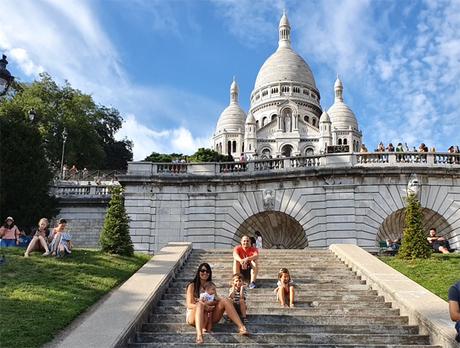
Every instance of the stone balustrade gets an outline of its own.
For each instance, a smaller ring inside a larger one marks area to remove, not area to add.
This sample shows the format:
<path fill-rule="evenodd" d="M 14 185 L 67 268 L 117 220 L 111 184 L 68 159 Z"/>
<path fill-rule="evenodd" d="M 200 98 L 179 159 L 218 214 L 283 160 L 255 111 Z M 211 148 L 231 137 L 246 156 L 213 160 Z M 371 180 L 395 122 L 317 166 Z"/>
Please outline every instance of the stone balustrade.
<path fill-rule="evenodd" d="M 59 182 L 55 182 L 50 188 L 50 193 L 55 196 L 59 198 L 63 198 L 70 197 L 74 198 L 79 197 L 93 197 L 97 198 L 102 197 L 109 197 L 110 195 L 109 189 L 113 185 L 78 185 L 80 184 L 70 185 Z"/>
<path fill-rule="evenodd" d="M 283 158 L 253 160 L 246 162 L 193 163 L 163 163 L 141 162 L 129 162 L 128 175 L 154 176 L 169 175 L 236 175 L 242 173 L 253 173 L 271 171 L 287 171 L 299 169 L 319 167 L 367 167 L 394 166 L 398 167 L 413 166 L 440 167 L 440 166 L 451 167 L 460 167 L 460 154 L 456 153 L 431 153 L 409 152 L 400 153 L 394 152 L 372 152 L 374 153 L 329 154 Z"/>

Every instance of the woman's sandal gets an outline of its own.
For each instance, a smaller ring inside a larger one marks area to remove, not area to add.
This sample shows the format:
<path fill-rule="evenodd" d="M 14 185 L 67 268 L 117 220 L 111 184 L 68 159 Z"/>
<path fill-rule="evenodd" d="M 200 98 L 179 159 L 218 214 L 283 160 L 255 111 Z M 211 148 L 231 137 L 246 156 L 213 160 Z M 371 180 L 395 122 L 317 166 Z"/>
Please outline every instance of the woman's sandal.
<path fill-rule="evenodd" d="M 245 328 L 244 326 L 240 328 L 238 334 L 242 336 L 249 336 L 249 332 L 247 331 L 246 326 Z"/>
<path fill-rule="evenodd" d="M 196 340 L 196 344 L 199 344 L 200 345 L 204 343 L 204 340 L 202 335 L 198 336 L 197 336 Z"/>

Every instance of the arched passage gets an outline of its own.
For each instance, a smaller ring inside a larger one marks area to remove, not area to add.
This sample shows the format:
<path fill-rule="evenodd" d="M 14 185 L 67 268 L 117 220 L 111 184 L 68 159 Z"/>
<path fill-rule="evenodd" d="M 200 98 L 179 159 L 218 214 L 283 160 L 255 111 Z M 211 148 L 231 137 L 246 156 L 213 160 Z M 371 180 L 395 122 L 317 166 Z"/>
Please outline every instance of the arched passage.
<path fill-rule="evenodd" d="M 240 239 L 244 235 L 254 236 L 256 231 L 261 232 L 263 240 L 264 248 L 291 249 L 300 249 L 308 247 L 308 241 L 302 225 L 292 217 L 282 212 L 270 211 L 266 211 L 264 212 L 258 213 L 246 219 L 238 228 L 235 235 L 235 243 L 239 243 Z"/>
<path fill-rule="evenodd" d="M 377 240 L 396 239 L 402 236 L 405 224 L 405 208 L 396 211 L 386 218 L 381 225 L 377 234 Z M 423 220 L 423 227 L 427 235 L 430 228 L 436 228 L 438 235 L 446 236 L 448 238 L 451 236 L 452 228 L 445 218 L 433 210 L 426 208 L 422 208 Z"/>

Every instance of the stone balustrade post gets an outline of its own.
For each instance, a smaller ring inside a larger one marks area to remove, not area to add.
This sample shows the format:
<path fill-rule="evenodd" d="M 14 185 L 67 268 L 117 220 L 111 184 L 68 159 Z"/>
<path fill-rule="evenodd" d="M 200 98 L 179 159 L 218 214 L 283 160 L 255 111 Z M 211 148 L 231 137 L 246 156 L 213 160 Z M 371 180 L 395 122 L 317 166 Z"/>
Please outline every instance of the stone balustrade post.
<path fill-rule="evenodd" d="M 433 166 L 435 163 L 435 158 L 436 154 L 434 153 L 428 153 L 426 154 L 427 158 L 427 163 L 428 165 Z"/>
<path fill-rule="evenodd" d="M 396 153 L 392 152 L 388 154 L 389 158 L 388 156 L 388 163 L 392 165 L 396 165 L 397 164 L 396 157 Z"/>

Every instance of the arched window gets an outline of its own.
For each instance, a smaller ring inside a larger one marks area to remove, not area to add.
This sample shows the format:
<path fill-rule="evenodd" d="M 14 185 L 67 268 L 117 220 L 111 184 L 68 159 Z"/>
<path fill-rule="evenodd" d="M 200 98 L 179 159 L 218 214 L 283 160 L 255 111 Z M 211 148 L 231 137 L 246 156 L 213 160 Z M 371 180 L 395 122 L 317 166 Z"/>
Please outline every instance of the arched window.
<path fill-rule="evenodd" d="M 307 123 L 309 123 L 310 119 L 309 120 L 309 116 L 305 115 L 307 116 L 304 116 L 304 121 Z"/>
<path fill-rule="evenodd" d="M 236 149 L 237 145 L 236 141 L 233 141 L 232 153 L 233 152 L 234 154 L 237 150 Z"/>
<path fill-rule="evenodd" d="M 346 137 L 343 141 L 343 145 L 347 145 L 347 140 Z"/>
<path fill-rule="evenodd" d="M 338 145 L 342 145 L 342 139 L 339 138 L 338 141 Z"/>
<path fill-rule="evenodd" d="M 306 151 L 306 155 L 309 156 L 315 155 L 314 154 L 314 150 L 311 148 L 307 148 Z"/>
<path fill-rule="evenodd" d="M 267 118 L 268 117 L 263 117 L 262 120 L 262 126 L 264 126 L 266 124 Z"/>
<path fill-rule="evenodd" d="M 316 118 L 312 118 L 312 125 L 315 126 L 316 126 Z"/>
<path fill-rule="evenodd" d="M 274 113 L 271 117 L 271 121 L 274 121 L 276 119 L 277 115 L 275 114 Z"/>
<path fill-rule="evenodd" d="M 244 152 L 244 142 L 242 142 L 242 148 L 241 152 Z"/>
<path fill-rule="evenodd" d="M 259 128 L 259 122 L 257 119 L 256 124 L 256 128 Z"/>
<path fill-rule="evenodd" d="M 228 141 L 227 144 L 227 154 L 230 155 L 231 153 L 231 141 Z"/>

